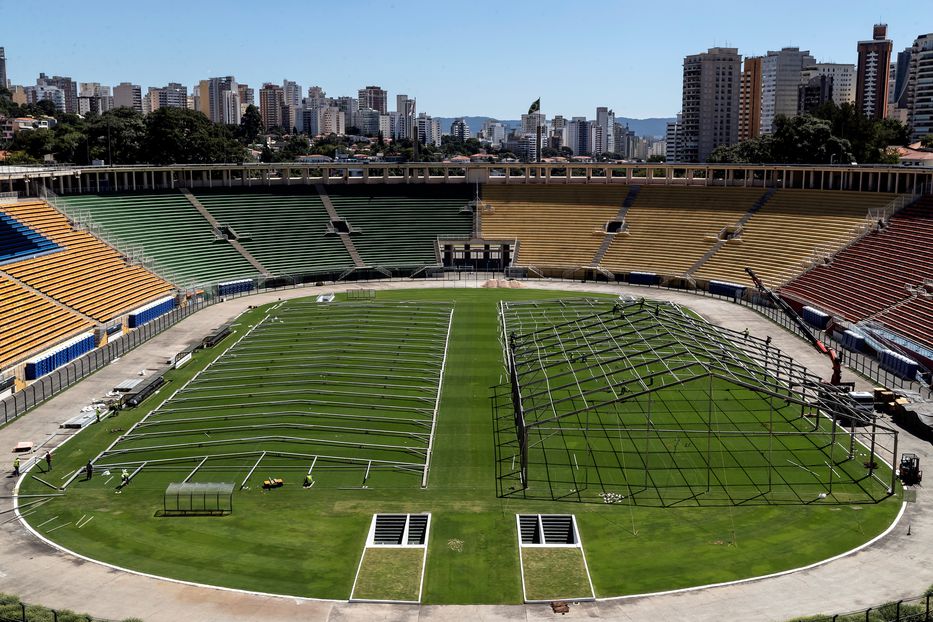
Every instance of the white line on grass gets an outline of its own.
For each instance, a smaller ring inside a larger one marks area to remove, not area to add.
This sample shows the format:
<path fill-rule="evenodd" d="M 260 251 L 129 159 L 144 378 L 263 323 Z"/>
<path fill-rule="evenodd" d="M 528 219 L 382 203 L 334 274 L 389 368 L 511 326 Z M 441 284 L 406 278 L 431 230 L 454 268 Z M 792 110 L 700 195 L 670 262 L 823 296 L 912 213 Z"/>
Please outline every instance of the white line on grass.
<path fill-rule="evenodd" d="M 445 338 L 444 355 L 441 364 L 434 409 L 433 411 L 431 428 L 428 447 L 426 454 L 421 487 L 426 488 L 436 429 L 437 415 L 442 393 L 443 379 L 446 367 L 446 363 L 448 352 L 449 340 L 454 312 L 454 308 L 451 308 L 449 313 L 447 333 Z"/>

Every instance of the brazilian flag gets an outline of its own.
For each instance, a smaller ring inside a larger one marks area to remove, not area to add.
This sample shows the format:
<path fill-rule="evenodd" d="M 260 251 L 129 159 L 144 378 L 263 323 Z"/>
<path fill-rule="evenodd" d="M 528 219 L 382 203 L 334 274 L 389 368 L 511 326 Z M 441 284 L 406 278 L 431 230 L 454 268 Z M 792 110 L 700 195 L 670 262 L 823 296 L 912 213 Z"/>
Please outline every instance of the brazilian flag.
<path fill-rule="evenodd" d="M 539 112 L 540 108 L 540 97 L 533 102 L 529 108 L 528 113 L 529 115 L 532 114 Z"/>

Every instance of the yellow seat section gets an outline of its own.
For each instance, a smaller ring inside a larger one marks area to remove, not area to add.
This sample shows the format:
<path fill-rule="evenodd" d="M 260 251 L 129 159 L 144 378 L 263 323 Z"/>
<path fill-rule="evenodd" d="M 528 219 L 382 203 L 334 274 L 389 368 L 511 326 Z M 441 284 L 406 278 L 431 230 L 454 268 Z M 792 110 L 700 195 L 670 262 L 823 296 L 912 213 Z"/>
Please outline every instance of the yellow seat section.
<path fill-rule="evenodd" d="M 683 275 L 715 244 L 721 231 L 727 227 L 734 226 L 766 193 L 761 189 L 723 188 L 688 188 L 643 186 L 625 216 L 625 233 L 617 236 L 610 245 L 601 263 L 602 267 L 614 272 L 645 271 L 674 276 Z"/>
<path fill-rule="evenodd" d="M 127 311 L 140 306 L 171 291 L 173 286 L 141 266 L 129 264 L 120 253 L 86 231 L 74 229 L 66 217 L 43 201 L 30 201 L 0 206 L 4 212 L 58 244 L 65 250 L 22 261 L 4 265 L 0 269 L 49 296 L 99 321 L 107 321 Z"/>
<path fill-rule="evenodd" d="M 868 224 L 867 219 L 872 210 L 878 210 L 891 203 L 892 195 L 859 192 L 795 190 L 778 190 L 759 212 L 753 215 L 743 229 L 740 237 L 726 242 L 695 274 L 697 278 L 722 280 L 746 284 L 752 284 L 743 268 L 750 266 L 767 285 L 776 287 L 799 273 L 806 268 L 820 249 L 836 249 L 848 242 L 859 228 Z"/>
<path fill-rule="evenodd" d="M 483 201 L 493 209 L 482 214 L 482 233 L 485 238 L 518 238 L 519 246 L 516 264 L 526 266 L 572 268 L 590 265 L 605 236 L 601 233 L 607 222 L 615 219 L 629 190 L 628 186 L 606 187 L 574 185 L 558 186 L 518 186 L 488 185 L 483 188 Z"/>

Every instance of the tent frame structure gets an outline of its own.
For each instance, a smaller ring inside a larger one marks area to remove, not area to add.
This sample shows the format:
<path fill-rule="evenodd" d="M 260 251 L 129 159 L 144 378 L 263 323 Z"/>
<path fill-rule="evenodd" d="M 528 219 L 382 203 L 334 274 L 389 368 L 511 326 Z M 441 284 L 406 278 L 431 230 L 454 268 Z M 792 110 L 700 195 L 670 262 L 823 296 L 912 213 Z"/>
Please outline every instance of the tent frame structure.
<path fill-rule="evenodd" d="M 709 324 L 674 303 L 647 302 L 643 299 L 610 301 L 593 299 L 500 303 L 501 338 L 510 387 L 512 417 L 517 440 L 518 474 L 521 490 L 529 487 L 529 450 L 554 435 L 577 434 L 586 439 L 587 453 L 592 452 L 589 439 L 595 434 L 626 433 L 630 439 L 643 439 L 667 433 L 689 438 L 700 456 L 705 452 L 706 486 L 690 492 L 700 496 L 716 485 L 711 447 L 725 435 L 740 435 L 760 447 L 761 459 L 767 461 L 767 482 L 760 482 L 763 495 L 771 492 L 776 459 L 792 462 L 771 450 L 773 443 L 780 443 L 782 435 L 810 436 L 815 445 L 822 441 L 831 453 L 841 444 L 845 449 L 845 461 L 857 457 L 857 443 L 864 445 L 871 457 L 884 453 L 889 465 L 897 454 L 897 430 L 878 423 L 873 415 L 866 412 L 841 388 L 827 384 L 764 339 Z M 713 429 L 713 411 L 722 382 L 758 393 L 769 405 L 768 421 L 730 432 Z M 709 416 L 688 426 L 666 429 L 653 422 L 652 399 L 661 390 L 687 386 L 698 387 L 706 392 Z M 800 421 L 813 421 L 810 430 L 774 431 L 774 404 L 785 408 L 792 404 L 800 406 Z M 638 400 L 647 403 L 647 420 L 631 425 L 620 419 L 615 427 L 604 424 L 616 407 Z M 867 475 L 893 493 L 897 479 L 892 468 L 889 481 L 878 473 L 879 463 L 871 458 L 866 462 Z M 831 493 L 839 462 L 833 458 L 822 485 Z M 574 490 L 587 486 L 573 475 Z M 882 448 L 877 439 L 882 436 L 892 441 Z M 645 460 L 645 482 L 650 480 Z"/>

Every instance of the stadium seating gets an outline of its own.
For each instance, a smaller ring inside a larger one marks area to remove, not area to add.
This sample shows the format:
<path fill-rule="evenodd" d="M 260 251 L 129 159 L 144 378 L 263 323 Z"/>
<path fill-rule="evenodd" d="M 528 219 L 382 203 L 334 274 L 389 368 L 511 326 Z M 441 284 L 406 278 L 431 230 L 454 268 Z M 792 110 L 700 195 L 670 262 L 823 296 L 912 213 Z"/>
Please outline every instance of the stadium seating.
<path fill-rule="evenodd" d="M 722 188 L 683 188 L 655 186 L 643 186 L 625 217 L 627 234 L 616 236 L 600 265 L 613 272 L 645 271 L 669 275 L 683 275 L 715 244 L 721 231 L 725 228 L 736 224 L 766 194 L 760 189 Z"/>
<path fill-rule="evenodd" d="M 46 348 L 72 335 L 92 328 L 93 324 L 76 314 L 0 275 L 0 358 L 0 368 Z"/>
<path fill-rule="evenodd" d="M 882 193 L 830 192 L 803 190 L 778 190 L 760 210 L 750 218 L 738 238 L 727 241 L 695 274 L 696 278 L 724 280 L 744 284 L 752 284 L 743 268 L 751 266 L 767 285 L 778 286 L 806 269 L 816 253 L 839 248 L 850 240 L 859 226 L 868 226 L 867 217 L 871 210 L 881 209 L 891 202 L 892 195 Z"/>
<path fill-rule="evenodd" d="M 345 268 L 354 264 L 338 236 L 325 236 L 330 219 L 320 198 L 312 192 L 238 191 L 215 192 L 199 190 L 194 193 L 201 203 L 221 225 L 232 227 L 238 236 L 247 236 L 241 242 L 244 248 L 268 270 L 277 275 Z"/>
<path fill-rule="evenodd" d="M 483 190 L 483 200 L 493 211 L 482 214 L 482 231 L 486 238 L 518 238 L 520 242 L 516 262 L 523 266 L 574 268 L 591 265 L 604 237 L 605 223 L 615 220 L 629 191 L 629 187 L 571 186 L 518 186 L 488 185 Z"/>
<path fill-rule="evenodd" d="M 139 266 L 131 265 L 115 250 L 85 231 L 75 230 L 66 217 L 46 203 L 35 201 L 0 206 L 0 210 L 62 247 L 63 251 L 3 265 L 2 270 L 43 293 L 99 321 L 107 321 L 124 312 L 171 291 L 172 285 Z"/>
<path fill-rule="evenodd" d="M 926 197 L 892 217 L 884 230 L 872 232 L 854 244 L 835 255 L 830 264 L 817 267 L 805 273 L 787 285 L 781 291 L 801 301 L 814 304 L 850 321 L 859 321 L 896 304 L 910 295 L 906 286 L 919 286 L 926 280 L 933 279 L 933 198 Z"/>
<path fill-rule="evenodd" d="M 146 255 L 156 261 L 156 269 L 165 277 L 183 287 L 257 275 L 257 270 L 227 242 L 216 238 L 210 224 L 180 192 L 167 193 L 147 193 L 67 196 L 60 199 L 72 210 L 86 212 L 100 228 L 103 236 L 121 245 L 141 247 Z"/>
<path fill-rule="evenodd" d="M 920 295 L 913 297 L 889 309 L 874 317 L 873 320 L 892 331 L 899 333 L 933 350 L 933 297 Z"/>
<path fill-rule="evenodd" d="M 13 260 L 26 258 L 40 254 L 54 251 L 59 248 L 49 240 L 6 214 L 0 213 L 0 264 L 7 263 Z"/>
<path fill-rule="evenodd" d="M 437 263 L 435 244 L 438 236 L 468 236 L 472 233 L 473 218 L 471 213 L 461 213 L 461 209 L 471 200 L 470 187 L 446 186 L 335 186 L 327 188 L 328 195 L 339 217 L 346 219 L 351 227 L 359 229 L 360 233 L 351 237 L 363 261 L 369 266 L 420 266 Z"/>

